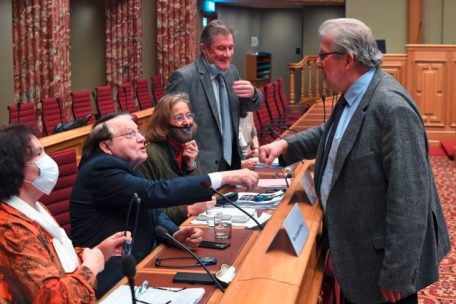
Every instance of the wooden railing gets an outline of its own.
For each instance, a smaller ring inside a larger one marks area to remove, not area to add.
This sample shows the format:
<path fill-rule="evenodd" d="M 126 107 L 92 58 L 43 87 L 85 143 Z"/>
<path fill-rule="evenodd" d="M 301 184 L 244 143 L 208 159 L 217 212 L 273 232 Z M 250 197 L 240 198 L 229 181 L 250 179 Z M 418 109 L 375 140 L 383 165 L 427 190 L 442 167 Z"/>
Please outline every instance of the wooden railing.
<path fill-rule="evenodd" d="M 289 71 L 289 104 L 301 104 L 306 103 L 311 105 L 316 101 L 320 99 L 323 93 L 326 95 L 331 94 L 324 84 L 320 69 L 316 68 L 316 61 L 319 56 L 313 55 L 309 55 L 304 57 L 301 61 L 294 63 L 288 63 Z M 299 82 L 299 86 L 295 85 Z M 299 93 L 299 98 L 296 97 Z"/>

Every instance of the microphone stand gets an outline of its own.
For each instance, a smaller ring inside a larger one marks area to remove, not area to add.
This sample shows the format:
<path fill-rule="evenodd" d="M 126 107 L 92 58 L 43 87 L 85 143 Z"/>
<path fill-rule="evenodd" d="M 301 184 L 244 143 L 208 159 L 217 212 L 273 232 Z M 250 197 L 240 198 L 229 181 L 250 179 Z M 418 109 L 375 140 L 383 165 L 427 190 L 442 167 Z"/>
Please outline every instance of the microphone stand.
<path fill-rule="evenodd" d="M 22 104 L 21 101 L 18 101 L 17 104 L 17 121 L 18 125 L 20 123 L 20 119 L 21 105 Z"/>
<path fill-rule="evenodd" d="M 210 188 L 216 193 L 222 197 L 231 205 L 238 209 L 245 214 L 256 223 L 260 230 L 263 230 L 264 227 L 251 215 L 242 208 L 238 206 L 226 196 L 212 187 Z"/>
<path fill-rule="evenodd" d="M 63 124 L 64 126 L 62 111 L 60 99 L 60 97 L 56 97 L 56 102 L 58 106 L 59 112 L 60 121 L 62 129 L 63 131 Z"/>
<path fill-rule="evenodd" d="M 125 111 L 128 111 L 128 106 L 127 93 L 127 89 L 125 85 L 123 88 L 124 97 L 125 101 Z"/>
<path fill-rule="evenodd" d="M 323 118 L 323 122 L 326 122 L 326 108 L 325 103 L 326 99 L 326 95 L 322 95 L 321 97 L 323 105 L 323 112 L 324 116 Z"/>
<path fill-rule="evenodd" d="M 139 215 L 140 207 L 141 200 L 136 192 L 135 192 L 129 204 L 129 208 L 128 208 L 125 226 L 124 232 L 124 236 L 126 236 L 126 233 L 128 229 L 128 223 L 129 223 L 132 206 L 134 201 L 136 201 L 137 207 L 136 211 L 136 215 L 134 227 L 132 233 L 132 240 L 136 232 L 137 228 L 139 219 Z M 131 252 L 133 244 L 131 240 L 127 240 L 124 245 L 124 254 L 129 255 L 131 255 Z"/>
<path fill-rule="evenodd" d="M 220 283 L 209 270 L 206 265 L 202 262 L 200 258 L 196 255 L 186 246 L 170 235 L 166 229 L 161 226 L 156 226 L 155 229 L 155 233 L 160 237 L 169 239 L 172 242 L 182 249 L 189 253 L 192 257 L 196 259 L 198 262 L 204 269 L 209 276 L 219 289 L 223 292 L 225 292 L 225 290 L 221 284 Z"/>

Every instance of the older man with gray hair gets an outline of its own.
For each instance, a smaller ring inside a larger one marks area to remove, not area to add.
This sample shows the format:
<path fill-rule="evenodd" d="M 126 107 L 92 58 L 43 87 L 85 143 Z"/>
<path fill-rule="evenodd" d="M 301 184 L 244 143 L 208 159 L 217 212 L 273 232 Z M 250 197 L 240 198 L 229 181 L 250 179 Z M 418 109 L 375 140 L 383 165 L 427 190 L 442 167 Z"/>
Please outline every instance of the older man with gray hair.
<path fill-rule="evenodd" d="M 409 93 L 391 76 L 380 69 L 382 55 L 379 51 L 370 28 L 357 19 L 342 18 L 325 21 L 320 27 L 320 49 L 316 67 L 321 69 L 327 86 L 341 95 L 330 118 L 327 122 L 284 139 L 260 147 L 260 161 L 270 163 L 279 155 L 286 164 L 291 164 L 304 158 L 311 159 L 316 158 L 314 179 L 316 190 L 325 214 L 325 231 L 336 274 L 348 303 L 417 303 L 417 291 L 438 280 L 438 267 L 440 261 L 450 248 L 449 238 L 433 176 L 429 155 L 428 141 L 419 110 Z"/>

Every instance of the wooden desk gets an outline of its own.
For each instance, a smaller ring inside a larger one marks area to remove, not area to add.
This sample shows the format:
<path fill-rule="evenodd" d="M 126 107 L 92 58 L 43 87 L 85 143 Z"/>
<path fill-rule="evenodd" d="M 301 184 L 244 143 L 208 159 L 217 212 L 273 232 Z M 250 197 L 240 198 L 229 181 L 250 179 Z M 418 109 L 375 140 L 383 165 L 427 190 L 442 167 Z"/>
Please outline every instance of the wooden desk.
<path fill-rule="evenodd" d="M 263 231 L 254 230 L 235 258 L 232 264 L 237 269 L 237 274 L 224 293 L 217 289 L 206 290 L 210 295 L 206 294 L 202 303 L 318 303 L 326 259 L 326 253 L 322 248 L 319 238 L 322 222 L 322 211 L 318 203 L 312 206 L 306 202 L 300 180 L 306 170 L 313 162 L 305 162 L 298 166 L 289 189 L 281 202 L 266 225 Z M 298 203 L 309 230 L 308 238 L 300 255 L 296 256 L 284 245 L 286 240 L 283 234 L 282 226 L 294 203 Z M 152 282 L 161 276 L 168 274 L 166 284 L 171 284 L 169 277 L 178 270 L 174 269 L 159 269 L 149 267 L 150 263 L 164 250 L 164 246 L 160 245 L 137 266 L 137 286 L 141 283 L 140 278 L 144 279 L 146 275 Z M 276 236 L 277 246 L 269 247 Z M 126 283 L 126 279 L 122 279 L 116 286 Z M 213 250 L 211 254 L 217 256 L 217 250 Z M 187 269 L 179 269 L 179 271 L 190 271 Z M 191 271 L 203 271 L 193 269 Z"/>
<path fill-rule="evenodd" d="M 78 162 L 82 154 L 82 149 L 85 141 L 89 135 L 92 127 L 92 125 L 87 125 L 82 127 L 67 131 L 55 134 L 40 138 L 40 142 L 41 141 L 47 153 L 61 150 L 71 148 L 75 149 Z M 133 113 L 138 117 L 139 129 L 144 130 L 147 124 L 149 118 L 153 111 L 153 108 L 151 108 L 140 111 Z"/>

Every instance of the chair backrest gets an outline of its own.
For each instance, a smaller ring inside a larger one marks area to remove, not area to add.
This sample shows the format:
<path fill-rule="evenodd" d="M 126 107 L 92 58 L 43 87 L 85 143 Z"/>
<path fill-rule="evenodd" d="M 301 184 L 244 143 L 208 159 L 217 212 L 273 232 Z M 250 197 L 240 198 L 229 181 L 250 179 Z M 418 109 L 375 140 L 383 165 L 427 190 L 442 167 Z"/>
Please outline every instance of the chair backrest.
<path fill-rule="evenodd" d="M 7 107 L 9 114 L 9 124 L 13 124 L 17 123 L 22 124 L 31 128 L 34 130 L 37 137 L 41 137 L 42 135 L 38 125 L 37 116 L 36 110 L 34 102 L 30 102 L 26 103 L 18 103 L 12 104 Z"/>
<path fill-rule="evenodd" d="M 278 87 L 278 91 L 282 108 L 285 110 L 287 109 L 288 105 L 288 101 L 285 95 L 284 90 L 284 84 L 282 76 L 277 78 Z"/>
<path fill-rule="evenodd" d="M 95 102 L 97 110 L 97 119 L 100 117 L 110 113 L 116 112 L 116 108 L 114 103 L 112 91 L 112 87 L 108 85 L 109 86 L 99 86 L 95 88 Z"/>
<path fill-rule="evenodd" d="M 284 114 L 286 109 L 285 108 L 281 100 L 280 94 L 281 95 L 280 91 L 280 87 L 279 82 L 280 81 L 276 80 L 272 82 L 274 91 L 274 99 L 276 107 L 280 115 L 282 115 Z M 283 92 L 282 93 L 283 95 Z"/>
<path fill-rule="evenodd" d="M 73 186 L 76 179 L 78 170 L 75 149 L 69 149 L 53 152 L 49 154 L 56 162 L 59 168 L 59 177 L 56 185 L 50 195 L 45 195 L 41 197 L 40 201 L 48 208 L 50 212 L 59 224 L 66 232 L 69 236 L 71 232 L 69 202 Z"/>
<path fill-rule="evenodd" d="M 272 121 L 276 120 L 280 118 L 280 113 L 278 108 L 277 107 L 275 99 L 274 90 L 274 86 L 272 82 L 271 82 L 266 85 L 265 90 L 265 95 L 264 101 L 266 104 L 271 121 Z"/>
<path fill-rule="evenodd" d="M 136 94 L 138 102 L 140 109 L 145 109 L 153 107 L 154 105 L 151 94 L 150 93 L 147 79 L 140 79 L 136 81 Z"/>
<path fill-rule="evenodd" d="M 152 76 L 151 79 L 152 82 L 151 83 L 152 92 L 155 102 L 156 105 L 160 99 L 164 96 L 165 88 L 165 82 L 162 76 Z"/>
<path fill-rule="evenodd" d="M 133 90 L 132 86 L 130 82 L 123 82 L 125 83 L 118 84 L 117 87 L 117 98 L 119 109 L 122 111 L 127 111 L 131 113 L 138 111 L 138 107 L 136 106 L 135 101 L 133 95 Z"/>
<path fill-rule="evenodd" d="M 41 100 L 41 116 L 44 130 L 46 135 L 52 135 L 54 129 L 58 123 L 64 123 L 66 122 L 63 117 L 62 106 L 60 100 L 56 97 L 51 97 L 49 98 L 45 98 Z"/>
<path fill-rule="evenodd" d="M 75 120 L 76 119 L 82 119 L 86 117 L 87 115 L 91 115 L 90 119 L 88 121 L 89 124 L 95 122 L 95 116 L 93 111 L 92 108 L 90 96 L 90 92 L 88 91 L 79 91 L 77 92 L 73 92 L 71 93 L 72 99 L 72 112 Z"/>

